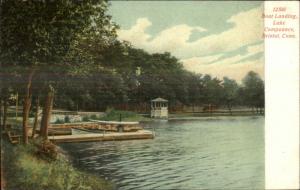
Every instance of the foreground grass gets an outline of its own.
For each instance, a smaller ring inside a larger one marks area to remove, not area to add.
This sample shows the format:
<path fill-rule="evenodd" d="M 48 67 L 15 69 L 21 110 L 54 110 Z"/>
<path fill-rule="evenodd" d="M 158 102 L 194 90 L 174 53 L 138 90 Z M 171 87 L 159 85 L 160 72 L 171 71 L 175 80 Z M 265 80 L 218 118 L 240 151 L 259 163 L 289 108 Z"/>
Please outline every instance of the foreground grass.
<path fill-rule="evenodd" d="M 6 189 L 9 190 L 75 190 L 107 190 L 112 189 L 112 185 L 97 176 L 81 172 L 77 170 L 62 156 L 55 160 L 51 160 L 42 158 L 36 154 L 37 149 L 32 143 L 26 146 L 22 145 L 13 146 L 3 139 L 1 147 L 4 151 L 3 158 L 4 175 L 6 182 Z"/>

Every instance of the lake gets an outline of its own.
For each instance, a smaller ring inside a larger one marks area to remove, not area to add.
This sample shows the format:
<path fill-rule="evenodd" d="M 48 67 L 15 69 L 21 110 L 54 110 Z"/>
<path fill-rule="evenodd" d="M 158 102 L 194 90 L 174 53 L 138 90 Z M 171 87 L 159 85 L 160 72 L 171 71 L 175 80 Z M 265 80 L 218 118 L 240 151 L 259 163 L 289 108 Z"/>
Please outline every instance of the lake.
<path fill-rule="evenodd" d="M 127 190 L 132 189 L 160 189 L 164 190 L 171 189 L 185 189 L 189 190 L 198 189 L 264 189 L 264 117 L 259 117 L 230 117 L 202 118 L 198 120 L 180 121 L 157 121 L 145 123 L 144 127 L 155 131 L 156 135 L 155 139 L 145 140 L 79 143 L 62 144 L 61 147 L 77 160 L 75 163 L 80 168 L 99 175 L 115 184 L 117 189 Z"/>

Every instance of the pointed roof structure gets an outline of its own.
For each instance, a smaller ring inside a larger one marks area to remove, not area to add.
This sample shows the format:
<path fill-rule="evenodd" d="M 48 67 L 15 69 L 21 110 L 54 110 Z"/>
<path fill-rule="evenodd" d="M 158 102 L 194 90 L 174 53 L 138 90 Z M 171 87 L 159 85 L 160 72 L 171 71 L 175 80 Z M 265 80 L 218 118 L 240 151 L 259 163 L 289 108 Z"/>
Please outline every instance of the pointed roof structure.
<path fill-rule="evenodd" d="M 168 100 L 158 97 L 159 98 L 156 98 L 150 101 L 153 102 L 168 102 Z"/>

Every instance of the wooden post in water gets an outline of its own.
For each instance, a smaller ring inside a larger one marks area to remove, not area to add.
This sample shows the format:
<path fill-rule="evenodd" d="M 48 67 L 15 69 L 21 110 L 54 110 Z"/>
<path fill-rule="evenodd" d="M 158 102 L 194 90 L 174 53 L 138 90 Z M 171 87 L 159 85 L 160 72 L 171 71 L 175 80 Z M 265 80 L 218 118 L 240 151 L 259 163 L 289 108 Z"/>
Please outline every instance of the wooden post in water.
<path fill-rule="evenodd" d="M 154 137 L 155 135 L 155 130 L 154 126 L 152 126 L 152 131 Z"/>
<path fill-rule="evenodd" d="M 18 91 L 16 94 L 16 101 L 15 114 L 16 120 L 17 122 L 18 112 Z"/>

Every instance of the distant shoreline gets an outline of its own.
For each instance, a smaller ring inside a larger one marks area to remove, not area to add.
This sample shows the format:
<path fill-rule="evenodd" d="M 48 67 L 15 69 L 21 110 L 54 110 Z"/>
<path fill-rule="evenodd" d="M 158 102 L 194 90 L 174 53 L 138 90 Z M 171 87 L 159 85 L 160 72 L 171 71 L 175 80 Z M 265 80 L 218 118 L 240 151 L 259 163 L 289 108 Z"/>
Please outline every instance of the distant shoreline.
<path fill-rule="evenodd" d="M 150 118 L 150 116 L 146 116 L 144 115 L 145 120 L 141 120 L 140 122 L 149 122 L 162 120 L 167 121 L 173 121 L 186 120 L 184 121 L 191 120 L 198 120 L 213 119 L 217 119 L 231 117 L 247 117 L 251 116 L 256 117 L 262 117 L 266 116 L 264 114 L 252 113 L 246 113 L 236 112 L 231 114 L 229 113 L 178 113 L 174 114 L 174 113 L 169 114 L 169 117 L 167 118 Z"/>
<path fill-rule="evenodd" d="M 169 118 L 176 117 L 188 116 L 199 117 L 203 117 L 220 116 L 264 116 L 264 113 L 259 113 L 247 112 L 241 111 L 243 112 L 237 111 L 231 113 L 229 112 L 211 112 L 213 113 L 194 112 L 176 113 L 171 113 L 169 114 Z"/>
<path fill-rule="evenodd" d="M 264 115 L 256 115 L 252 114 L 254 115 L 219 115 L 203 116 L 199 116 L 195 117 L 197 116 L 191 117 L 174 117 L 168 118 L 168 121 L 172 121 L 185 120 L 200 120 L 217 119 L 225 118 L 234 117 L 232 118 L 237 117 L 251 117 L 249 116 L 258 117 L 264 117 Z"/>

